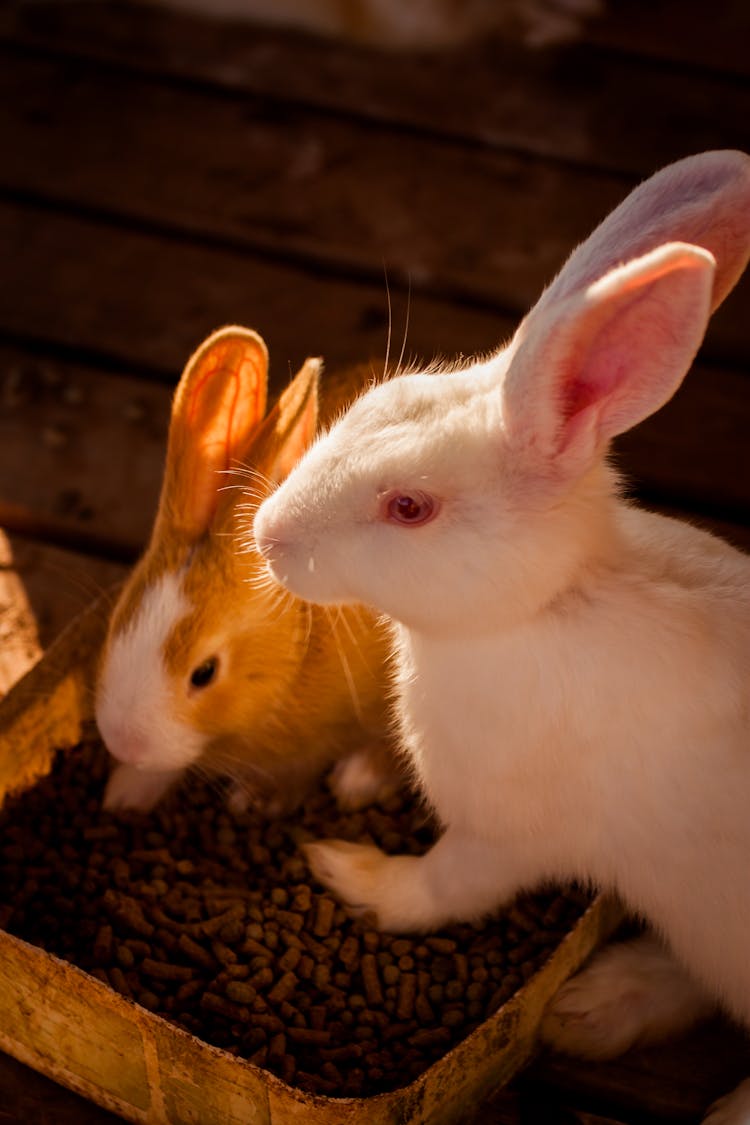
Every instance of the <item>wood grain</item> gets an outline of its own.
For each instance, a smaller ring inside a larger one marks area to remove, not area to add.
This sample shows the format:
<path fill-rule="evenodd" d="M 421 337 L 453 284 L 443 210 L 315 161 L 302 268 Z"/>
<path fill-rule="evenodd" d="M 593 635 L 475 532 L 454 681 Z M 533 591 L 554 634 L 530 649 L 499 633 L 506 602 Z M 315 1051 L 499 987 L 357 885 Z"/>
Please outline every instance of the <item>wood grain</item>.
<path fill-rule="evenodd" d="M 711 70 L 670 68 L 667 82 L 661 60 L 583 44 L 562 49 L 535 51 L 501 39 L 438 54 L 389 53 L 243 24 L 206 21 L 137 5 L 93 5 L 81 0 L 59 3 L 41 0 L 9 9 L 0 28 L 13 41 L 101 59 L 126 67 L 302 103 L 447 138 L 459 136 L 476 144 L 509 148 L 640 176 L 685 153 L 711 147 L 749 147 L 750 90 Z M 734 3 L 732 29 L 738 43 L 747 43 L 749 15 Z M 693 1 L 681 6 L 682 22 L 706 23 L 705 10 Z M 711 21 L 720 24 L 726 0 L 711 9 Z M 644 37 L 651 33 L 648 15 L 640 19 Z"/>
<path fill-rule="evenodd" d="M 635 177 L 545 161 L 526 147 L 523 153 L 493 146 L 467 151 L 462 139 L 395 131 L 391 122 L 363 120 L 362 112 L 332 115 L 306 103 L 280 103 L 265 96 L 248 97 L 241 90 L 229 95 L 195 86 L 186 89 L 77 59 L 21 56 L 10 46 L 2 54 L 0 72 L 0 134 L 6 137 L 0 185 L 11 198 L 35 200 L 48 211 L 56 205 L 99 221 L 162 231 L 174 246 L 179 239 L 207 241 L 215 252 L 260 257 L 259 270 L 268 260 L 368 280 L 382 295 L 384 267 L 399 288 L 410 283 L 415 294 L 472 302 L 489 314 L 496 308 L 516 318 L 528 309 L 571 251 L 633 186 Z M 750 310 L 750 283 L 747 279 L 714 320 L 706 347 L 718 357 L 750 362 L 745 328 Z M 648 170 L 686 152 L 733 143 L 750 147 L 750 138 L 697 137 L 693 112 L 680 99 L 670 112 L 689 113 L 691 138 L 678 152 L 668 146 L 675 129 L 660 131 L 661 147 Z M 556 75 L 557 125 L 561 111 L 576 97 L 576 83 Z M 633 126 L 609 119 L 608 132 L 627 138 Z M 112 288 L 112 277 L 96 278 L 104 300 Z M 674 94 L 670 81 L 654 100 L 661 106 Z M 172 127 L 180 116 L 191 123 L 187 132 Z M 639 144 L 654 111 L 639 122 Z M 587 95 L 587 105 L 600 107 L 601 98 Z M 349 106 L 368 104 L 354 95 Z M 743 108 L 734 103 L 732 121 Z M 726 95 L 738 99 L 734 84 Z"/>

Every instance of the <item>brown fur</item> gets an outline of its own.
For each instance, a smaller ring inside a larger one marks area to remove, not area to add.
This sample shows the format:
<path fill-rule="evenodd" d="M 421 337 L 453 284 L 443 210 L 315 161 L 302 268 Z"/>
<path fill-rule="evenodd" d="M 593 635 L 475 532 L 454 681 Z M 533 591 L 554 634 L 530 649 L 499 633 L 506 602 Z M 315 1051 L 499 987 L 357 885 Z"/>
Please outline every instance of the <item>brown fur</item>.
<path fill-rule="evenodd" d="M 175 717 L 206 738 L 200 766 L 248 784 L 252 793 L 285 808 L 296 805 L 313 779 L 348 751 L 370 745 L 379 765 L 389 729 L 384 697 L 388 641 L 371 614 L 359 606 L 330 611 L 310 606 L 281 590 L 265 574 L 265 563 L 248 540 L 253 504 L 247 506 L 244 469 L 251 470 L 258 500 L 285 476 L 313 438 L 317 427 L 317 361 L 308 361 L 269 413 L 265 414 L 266 351 L 259 336 L 233 327 L 210 336 L 188 363 L 175 395 L 163 488 L 151 543 L 126 584 L 111 618 L 109 641 L 134 624 L 145 594 L 167 571 L 182 575 L 181 590 L 190 607 L 169 632 L 161 657 L 171 686 Z M 359 368 L 332 382 L 322 412 L 324 421 L 340 411 L 369 378 L 369 370 Z M 215 681 L 202 689 L 191 688 L 190 673 L 207 658 L 220 654 L 220 672 Z M 241 478 L 216 474 L 240 462 L 244 470 Z"/>

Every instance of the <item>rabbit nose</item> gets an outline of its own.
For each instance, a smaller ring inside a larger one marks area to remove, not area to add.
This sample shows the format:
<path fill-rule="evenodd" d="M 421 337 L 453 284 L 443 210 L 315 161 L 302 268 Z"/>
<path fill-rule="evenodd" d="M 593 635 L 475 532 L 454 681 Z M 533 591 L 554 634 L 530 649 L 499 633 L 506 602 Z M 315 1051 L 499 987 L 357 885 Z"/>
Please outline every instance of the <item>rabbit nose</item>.
<path fill-rule="evenodd" d="M 281 540 L 274 525 L 273 520 L 267 517 L 262 507 L 257 514 L 254 522 L 253 533 L 255 545 L 260 554 L 265 558 L 269 559 L 275 548 L 280 548 Z"/>
<path fill-rule="evenodd" d="M 105 743 L 111 754 L 121 762 L 129 764 L 142 769 L 146 764 L 148 756 L 148 743 L 146 738 L 138 732 L 130 730 L 118 730 L 103 735 Z"/>

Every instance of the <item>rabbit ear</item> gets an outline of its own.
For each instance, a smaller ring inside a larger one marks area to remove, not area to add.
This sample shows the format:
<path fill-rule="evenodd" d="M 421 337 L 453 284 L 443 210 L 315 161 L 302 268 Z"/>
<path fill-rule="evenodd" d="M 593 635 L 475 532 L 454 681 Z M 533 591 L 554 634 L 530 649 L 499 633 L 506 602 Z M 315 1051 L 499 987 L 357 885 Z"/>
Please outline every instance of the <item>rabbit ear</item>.
<path fill-rule="evenodd" d="M 520 465 L 551 478 L 574 478 L 587 470 L 602 453 L 609 439 L 636 424 L 666 402 L 679 386 L 703 338 L 710 311 L 715 265 L 712 255 L 700 248 L 679 243 L 666 245 L 611 272 L 584 291 L 546 309 L 536 308 L 521 326 L 510 348 L 511 356 L 503 386 L 504 429 Z"/>
<path fill-rule="evenodd" d="M 702 247 L 712 254 L 717 263 L 712 296 L 712 312 L 734 286 L 746 266 L 750 252 L 750 157 L 739 151 L 725 150 L 698 154 L 669 165 L 638 186 L 572 254 L 560 273 L 543 295 L 537 308 L 546 307 L 588 287 L 616 266 L 645 254 L 668 242 L 683 242 Z"/>
<path fill-rule="evenodd" d="M 266 405 L 268 357 L 266 347 L 260 336 L 248 329 L 233 326 L 222 329 L 208 337 L 189 360 L 177 388 L 173 402 L 165 474 L 154 536 L 173 535 L 192 542 L 204 534 L 210 525 L 218 504 L 219 492 L 228 483 L 222 473 L 244 457 L 254 434 L 264 417 Z"/>
<path fill-rule="evenodd" d="M 318 358 L 308 358 L 292 381 L 284 391 L 268 415 L 253 445 L 253 461 L 256 466 L 271 483 L 278 484 L 285 478 L 312 442 L 316 433 L 318 420 L 319 382 L 323 362 Z"/>

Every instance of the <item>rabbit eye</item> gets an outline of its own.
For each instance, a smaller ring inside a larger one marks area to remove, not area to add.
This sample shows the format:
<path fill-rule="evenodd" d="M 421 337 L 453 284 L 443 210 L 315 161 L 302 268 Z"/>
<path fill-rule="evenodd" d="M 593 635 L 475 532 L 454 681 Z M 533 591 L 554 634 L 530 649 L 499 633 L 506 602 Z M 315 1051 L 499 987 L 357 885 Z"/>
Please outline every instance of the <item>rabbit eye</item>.
<path fill-rule="evenodd" d="M 425 493 L 418 492 L 389 494 L 386 498 L 385 511 L 387 520 L 407 526 L 415 526 L 422 525 L 432 519 L 437 512 L 437 505 L 434 499 Z"/>
<path fill-rule="evenodd" d="M 192 687 L 199 689 L 203 688 L 209 685 L 214 679 L 218 669 L 218 657 L 212 657 L 207 659 L 197 666 L 192 672 L 190 676 L 190 683 Z"/>

